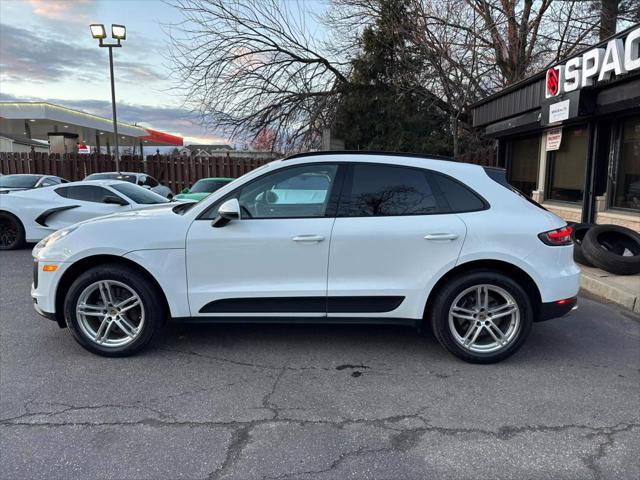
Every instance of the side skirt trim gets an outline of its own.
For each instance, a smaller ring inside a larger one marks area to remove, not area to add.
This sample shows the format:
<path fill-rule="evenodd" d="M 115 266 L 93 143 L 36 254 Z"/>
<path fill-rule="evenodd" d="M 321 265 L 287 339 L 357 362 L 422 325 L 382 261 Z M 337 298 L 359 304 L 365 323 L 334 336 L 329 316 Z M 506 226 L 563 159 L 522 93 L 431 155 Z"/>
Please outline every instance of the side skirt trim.
<path fill-rule="evenodd" d="M 209 302 L 200 309 L 198 313 L 339 313 L 383 313 L 392 311 L 399 307 L 404 300 L 404 296 L 334 296 L 330 297 L 316 296 L 314 297 L 272 297 L 250 298 L 228 298 Z"/>
<path fill-rule="evenodd" d="M 289 317 L 285 316 L 281 317 L 244 317 L 234 316 L 230 317 L 206 316 L 200 317 L 172 317 L 172 321 L 178 323 L 209 324 L 291 324 L 318 325 L 342 324 L 347 325 L 399 325 L 416 327 L 423 321 L 409 318 L 396 318 L 388 317 L 380 318 L 358 317 Z"/>

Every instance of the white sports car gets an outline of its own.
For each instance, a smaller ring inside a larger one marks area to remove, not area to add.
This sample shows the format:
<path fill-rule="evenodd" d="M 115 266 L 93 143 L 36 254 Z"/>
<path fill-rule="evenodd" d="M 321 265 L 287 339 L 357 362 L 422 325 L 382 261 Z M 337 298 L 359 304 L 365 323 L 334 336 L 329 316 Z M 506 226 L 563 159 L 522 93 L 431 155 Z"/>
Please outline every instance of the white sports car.
<path fill-rule="evenodd" d="M 161 204 L 168 204 L 169 200 L 147 189 L 125 181 L 107 180 L 72 182 L 55 186 L 29 190 L 12 192 L 0 195 L 0 250 L 20 248 L 25 242 L 35 242 L 64 227 L 95 217 L 136 209 L 152 207 Z"/>

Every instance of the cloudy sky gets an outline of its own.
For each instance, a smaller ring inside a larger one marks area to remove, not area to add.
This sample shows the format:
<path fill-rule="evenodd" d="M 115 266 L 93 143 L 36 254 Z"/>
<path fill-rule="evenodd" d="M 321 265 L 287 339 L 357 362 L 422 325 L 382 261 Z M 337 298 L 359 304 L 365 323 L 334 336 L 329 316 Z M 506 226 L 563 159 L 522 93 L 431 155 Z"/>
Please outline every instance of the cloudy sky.
<path fill-rule="evenodd" d="M 125 24 L 127 28 L 127 38 L 122 49 L 114 50 L 116 77 L 116 91 L 119 120 L 133 123 L 184 136 L 187 143 L 210 143 L 227 142 L 222 132 L 206 131 L 199 125 L 197 119 L 181 108 L 181 99 L 175 94 L 174 85 L 169 77 L 168 61 L 163 55 L 167 48 L 168 37 L 162 27 L 180 20 L 180 12 L 160 0 L 0 0 L 0 101 L 17 100 L 23 101 L 44 100 L 107 117 L 111 116 L 108 58 L 108 50 L 99 48 L 90 34 L 88 24 L 103 23 L 108 29 L 112 23 Z"/>

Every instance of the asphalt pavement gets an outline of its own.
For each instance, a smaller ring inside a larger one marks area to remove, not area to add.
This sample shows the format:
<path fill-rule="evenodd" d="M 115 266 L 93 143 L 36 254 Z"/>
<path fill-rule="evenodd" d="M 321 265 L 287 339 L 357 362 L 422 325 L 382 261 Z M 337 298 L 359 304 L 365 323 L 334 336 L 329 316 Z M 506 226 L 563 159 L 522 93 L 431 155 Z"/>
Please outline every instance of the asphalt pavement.
<path fill-rule="evenodd" d="M 78 346 L 67 331 L 35 314 L 29 294 L 31 268 L 30 251 L 0 252 L 0 478 L 13 479 L 370 479 L 640 479 L 640 322 L 639 317 L 583 297 L 578 311 L 569 317 L 536 325 L 522 351 L 503 363 L 485 366 L 466 364 L 445 352 L 431 335 L 419 336 L 411 328 L 372 326 L 278 326 L 262 325 L 172 326 L 159 347 L 127 359 L 107 359 L 92 355 Z"/>

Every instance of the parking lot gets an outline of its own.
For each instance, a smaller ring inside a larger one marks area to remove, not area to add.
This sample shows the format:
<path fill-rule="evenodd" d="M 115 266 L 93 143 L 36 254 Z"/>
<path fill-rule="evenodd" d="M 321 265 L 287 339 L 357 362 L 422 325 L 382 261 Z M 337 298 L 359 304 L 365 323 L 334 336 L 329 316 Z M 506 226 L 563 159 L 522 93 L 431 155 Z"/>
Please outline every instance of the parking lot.
<path fill-rule="evenodd" d="M 640 321 L 631 315 L 582 297 L 579 311 L 567 318 L 536 325 L 526 345 L 518 354 L 501 364 L 485 366 L 467 364 L 446 353 L 429 334 L 422 338 L 409 328 L 358 326 L 172 326 L 161 345 L 134 358 L 108 359 L 89 354 L 76 344 L 67 331 L 35 315 L 29 295 L 31 276 L 30 250 L 0 253 L 1 402 L 0 475 L 8 479 L 58 478 L 63 479 L 209 479 L 482 478 L 627 479 L 640 478 Z"/>

